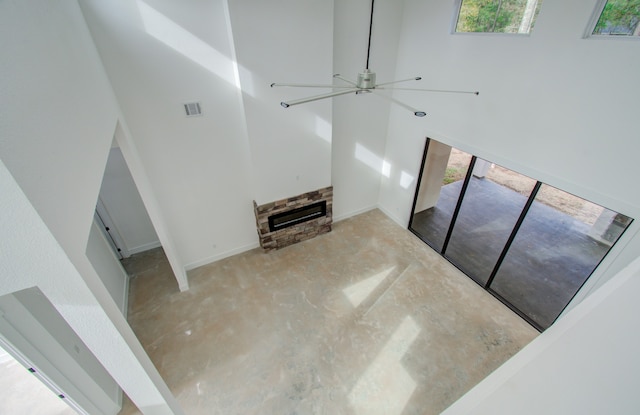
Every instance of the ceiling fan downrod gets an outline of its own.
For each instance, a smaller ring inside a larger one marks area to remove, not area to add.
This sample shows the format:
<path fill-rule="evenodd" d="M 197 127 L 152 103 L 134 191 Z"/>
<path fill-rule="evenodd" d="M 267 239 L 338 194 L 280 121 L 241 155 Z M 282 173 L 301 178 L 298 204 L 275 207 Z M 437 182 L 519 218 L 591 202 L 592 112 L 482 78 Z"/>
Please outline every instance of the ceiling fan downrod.
<path fill-rule="evenodd" d="M 378 84 L 376 82 L 376 73 L 370 70 L 369 66 L 371 45 L 374 7 L 375 0 L 371 0 L 371 4 L 367 52 L 365 69 L 357 74 L 356 81 L 352 81 L 342 77 L 339 73 L 332 76 L 344 82 L 349 85 L 302 84 L 280 83 L 273 83 L 269 86 L 290 87 L 321 88 L 330 88 L 335 91 L 332 92 L 280 103 L 283 108 L 288 108 L 292 106 L 305 103 L 352 93 L 358 94 L 369 93 L 373 93 L 382 98 L 394 103 L 411 111 L 415 116 L 424 117 L 427 113 L 414 108 L 396 99 L 381 93 L 378 91 L 385 90 L 390 91 L 397 90 L 454 93 L 473 94 L 478 96 L 479 92 L 475 91 L 440 90 L 428 89 L 402 88 L 385 87 L 388 85 L 409 81 L 418 81 L 422 79 L 421 76 Z"/>

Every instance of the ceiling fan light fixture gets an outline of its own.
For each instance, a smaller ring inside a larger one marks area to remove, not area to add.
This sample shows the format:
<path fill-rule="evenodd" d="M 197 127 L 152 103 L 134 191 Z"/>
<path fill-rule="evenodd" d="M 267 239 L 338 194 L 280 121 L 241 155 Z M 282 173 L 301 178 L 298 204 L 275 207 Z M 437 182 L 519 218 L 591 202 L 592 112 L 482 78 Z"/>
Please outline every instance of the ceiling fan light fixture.
<path fill-rule="evenodd" d="M 358 94 L 369 93 L 374 93 L 382 98 L 392 102 L 413 112 L 415 116 L 420 117 L 426 116 L 426 112 L 418 110 L 392 97 L 385 94 L 381 94 L 379 90 L 407 90 L 414 91 L 455 93 L 472 94 L 478 95 L 480 93 L 475 91 L 436 90 L 430 89 L 403 88 L 387 87 L 390 85 L 410 81 L 418 81 L 422 79 L 420 76 L 404 79 L 381 83 L 376 83 L 376 73 L 369 69 L 369 63 L 371 44 L 374 4 L 375 0 L 371 0 L 371 10 L 369 30 L 369 36 L 367 48 L 366 65 L 364 70 L 358 73 L 355 82 L 349 79 L 342 77 L 339 73 L 335 73 L 332 77 L 338 79 L 349 85 L 302 84 L 282 83 L 271 83 L 270 86 L 285 87 L 326 88 L 331 88 L 333 92 L 285 102 L 281 102 L 281 106 L 284 108 L 309 102 L 352 93 Z"/>
<path fill-rule="evenodd" d="M 356 84 L 358 88 L 365 89 L 375 88 L 376 84 L 376 73 L 372 72 L 368 69 L 363 70 L 365 71 L 358 73 L 357 80 Z"/>

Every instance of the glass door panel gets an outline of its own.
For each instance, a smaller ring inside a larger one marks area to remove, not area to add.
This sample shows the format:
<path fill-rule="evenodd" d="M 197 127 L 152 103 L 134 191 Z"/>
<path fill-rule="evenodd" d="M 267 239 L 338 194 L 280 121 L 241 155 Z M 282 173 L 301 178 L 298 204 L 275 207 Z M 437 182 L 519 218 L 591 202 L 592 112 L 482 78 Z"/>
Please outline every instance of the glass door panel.
<path fill-rule="evenodd" d="M 533 179 L 479 158 L 476 162 L 449 241 L 444 252 L 445 257 L 469 276 L 484 286 L 488 280 L 536 183 Z"/>
<path fill-rule="evenodd" d="M 634 219 L 585 200 L 437 141 L 428 139 L 410 221 L 409 229 L 465 273 L 541 331 L 549 328 Z"/>
<path fill-rule="evenodd" d="M 428 140 L 426 153 L 418 191 L 416 196 L 414 212 L 409 226 L 411 230 L 438 252 L 442 249 L 452 218 L 471 160 L 472 156 L 469 154 L 434 140 Z"/>
<path fill-rule="evenodd" d="M 550 186 L 542 185 L 489 289 L 513 305 L 543 330 L 551 325 L 632 221 L 632 219 Z"/>

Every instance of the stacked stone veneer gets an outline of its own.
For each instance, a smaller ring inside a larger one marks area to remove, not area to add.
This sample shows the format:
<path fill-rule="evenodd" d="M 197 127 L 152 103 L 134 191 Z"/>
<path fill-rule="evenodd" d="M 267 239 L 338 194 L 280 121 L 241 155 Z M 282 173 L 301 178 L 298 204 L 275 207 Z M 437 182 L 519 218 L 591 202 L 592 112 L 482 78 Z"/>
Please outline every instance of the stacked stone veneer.
<path fill-rule="evenodd" d="M 258 206 L 254 200 L 254 210 L 256 218 L 257 228 L 261 247 L 267 251 L 281 248 L 302 241 L 310 239 L 321 234 L 331 232 L 332 220 L 333 186 L 305 193 L 300 195 Z M 326 200 L 326 215 L 312 220 L 300 223 L 290 227 L 271 232 L 269 226 L 268 218 L 273 215 L 309 205 L 323 200 Z"/>

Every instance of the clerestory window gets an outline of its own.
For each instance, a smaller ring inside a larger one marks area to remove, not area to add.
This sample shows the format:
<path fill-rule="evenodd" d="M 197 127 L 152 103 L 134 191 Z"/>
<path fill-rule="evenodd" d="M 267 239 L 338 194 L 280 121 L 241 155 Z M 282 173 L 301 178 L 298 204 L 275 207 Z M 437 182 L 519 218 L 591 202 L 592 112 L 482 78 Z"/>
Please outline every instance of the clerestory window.
<path fill-rule="evenodd" d="M 542 2 L 542 0 L 457 0 L 457 7 L 458 13 L 455 26 L 455 32 L 461 33 L 497 33 L 528 34 L 532 30 Z"/>
<path fill-rule="evenodd" d="M 601 0 L 596 9 L 591 23 L 587 35 L 600 36 L 619 36 L 626 37 L 633 36 L 637 37 L 640 36 L 640 0 Z"/>

